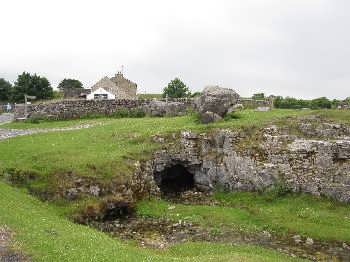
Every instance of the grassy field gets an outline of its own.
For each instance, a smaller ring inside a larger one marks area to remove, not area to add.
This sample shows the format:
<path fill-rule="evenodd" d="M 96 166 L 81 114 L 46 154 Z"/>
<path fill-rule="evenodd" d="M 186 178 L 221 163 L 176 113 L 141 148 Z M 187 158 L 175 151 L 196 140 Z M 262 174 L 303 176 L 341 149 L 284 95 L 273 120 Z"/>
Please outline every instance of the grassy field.
<path fill-rule="evenodd" d="M 143 201 L 138 204 L 138 214 L 142 216 L 159 217 L 164 217 L 176 220 L 188 220 L 209 228 L 216 229 L 219 224 L 221 229 L 236 229 L 242 231 L 250 232 L 268 230 L 269 232 L 283 235 L 290 234 L 299 234 L 316 239 L 325 240 L 329 240 L 350 241 L 350 206 L 337 203 L 324 199 L 317 199 L 309 195 L 288 195 L 281 197 L 273 196 L 266 194 L 260 195 L 256 193 L 217 193 L 214 198 L 220 201 L 224 205 L 220 206 L 190 205 L 186 205 L 169 203 L 163 200 Z M 169 211 L 168 206 L 176 206 Z"/>
<path fill-rule="evenodd" d="M 112 177 L 124 177 L 132 172 L 132 160 L 148 158 L 151 152 L 161 145 L 152 142 L 151 136 L 158 134 L 164 134 L 188 130 L 202 132 L 217 128 L 258 127 L 277 120 L 285 120 L 292 116 L 310 114 L 309 110 L 273 110 L 269 112 L 256 112 L 252 110 L 244 110 L 234 118 L 208 125 L 199 124 L 194 115 L 172 118 L 133 118 L 113 119 L 109 118 L 31 123 L 12 123 L 1 126 L 11 128 L 50 128 L 75 126 L 83 123 L 102 124 L 86 129 L 72 131 L 54 132 L 24 136 L 0 141 L 0 175 L 13 168 L 36 172 L 43 176 L 63 172 L 72 172 L 77 175 L 108 179 Z M 16 232 L 17 246 L 33 257 L 35 261 L 214 261 L 300 261 L 270 250 L 248 245 L 238 246 L 208 243 L 188 243 L 176 245 L 168 249 L 160 251 L 139 248 L 130 243 L 126 244 L 111 238 L 105 234 L 90 228 L 72 223 L 65 216 L 69 207 L 52 203 L 43 203 L 32 197 L 22 190 L 13 188 L 0 181 L 0 224 L 6 224 Z M 214 197 L 223 204 L 218 206 L 192 205 L 175 204 L 175 209 L 168 210 L 170 203 L 163 200 L 143 201 L 138 203 L 137 211 L 140 216 L 165 217 L 176 220 L 181 219 L 198 223 L 203 226 L 217 230 L 228 228 L 250 232 L 266 230 L 272 233 L 283 234 L 295 233 L 321 240 L 333 240 L 350 241 L 350 207 L 325 200 L 303 195 L 288 195 L 281 197 L 248 193 L 216 193 Z M 350 115 L 349 111 L 312 111 L 327 118 L 349 123 Z"/>
<path fill-rule="evenodd" d="M 124 158 L 139 159 L 147 158 L 150 153 L 160 145 L 151 142 L 151 137 L 156 134 L 162 134 L 184 130 L 191 130 L 202 132 L 214 128 L 232 128 L 244 126 L 260 126 L 265 123 L 279 119 L 309 113 L 305 111 L 281 110 L 275 110 L 268 112 L 258 112 L 247 110 L 237 114 L 239 118 L 208 125 L 199 124 L 193 115 L 171 118 L 138 118 L 80 120 L 49 122 L 45 122 L 37 124 L 27 123 L 12 123 L 5 126 L 9 128 L 47 128 L 72 126 L 83 123 L 93 123 L 102 122 L 103 124 L 91 128 L 72 131 L 56 132 L 26 136 L 0 141 L 0 172 L 10 168 L 19 168 L 23 170 L 30 170 L 44 174 L 59 172 L 71 172 L 81 175 L 99 177 L 111 177 L 125 174 L 130 172 L 130 167 Z"/>
<path fill-rule="evenodd" d="M 55 208 L 34 198 L 19 190 L 0 182 L 0 204 L 1 208 L 0 217 L 0 225 L 5 224 L 16 232 L 16 247 L 20 249 L 33 258 L 33 261 L 53 262 L 90 261 L 215 261 L 250 261 L 254 262 L 267 261 L 302 261 L 284 255 L 274 251 L 253 246 L 244 245 L 240 246 L 208 243 L 188 243 L 176 245 L 164 251 L 159 251 L 147 249 L 142 249 L 131 245 L 126 244 L 111 238 L 105 234 L 90 228 L 72 223 L 65 218 L 57 214 Z"/>

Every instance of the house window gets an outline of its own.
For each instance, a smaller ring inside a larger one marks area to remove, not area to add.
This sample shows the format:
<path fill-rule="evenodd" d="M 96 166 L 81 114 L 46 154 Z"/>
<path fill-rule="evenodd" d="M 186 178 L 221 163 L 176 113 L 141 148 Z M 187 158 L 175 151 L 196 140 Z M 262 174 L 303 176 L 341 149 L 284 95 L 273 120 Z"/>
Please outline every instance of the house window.
<path fill-rule="evenodd" d="M 108 99 L 108 95 L 106 94 L 94 94 L 94 99 L 97 100 L 107 100 Z"/>

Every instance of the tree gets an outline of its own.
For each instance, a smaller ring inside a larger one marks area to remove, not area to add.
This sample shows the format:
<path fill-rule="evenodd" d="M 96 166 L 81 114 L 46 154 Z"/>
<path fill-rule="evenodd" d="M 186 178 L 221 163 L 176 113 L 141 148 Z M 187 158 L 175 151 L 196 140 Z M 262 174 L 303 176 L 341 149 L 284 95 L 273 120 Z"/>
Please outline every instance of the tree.
<path fill-rule="evenodd" d="M 191 94 L 188 88 L 179 78 L 176 78 L 170 82 L 163 90 L 163 97 L 165 97 L 167 96 L 171 98 L 176 98 L 187 97 L 191 95 Z"/>
<path fill-rule="evenodd" d="M 58 88 L 62 90 L 66 88 L 83 88 L 83 87 L 82 83 L 78 80 L 74 79 L 64 79 L 59 83 Z"/>
<path fill-rule="evenodd" d="M 17 102 L 22 101 L 24 101 L 24 96 L 25 94 L 33 96 L 36 96 L 37 99 L 48 99 L 53 97 L 53 90 L 49 82 L 45 77 L 41 77 L 35 74 L 33 75 L 29 74 L 31 73 L 23 72 L 22 74 L 18 76 L 17 80 L 14 85 L 13 92 L 13 101 Z"/>
<path fill-rule="evenodd" d="M 311 100 L 310 105 L 311 103 L 311 108 L 313 109 L 330 108 L 332 107 L 332 102 L 328 99 L 325 97 L 322 97 L 318 98 Z"/>
<path fill-rule="evenodd" d="M 0 101 L 10 101 L 11 99 L 12 87 L 11 83 L 2 78 L 0 78 Z"/>
<path fill-rule="evenodd" d="M 252 99 L 257 100 L 263 100 L 265 98 L 265 94 L 263 93 L 256 93 L 255 95 L 254 93 Z"/>

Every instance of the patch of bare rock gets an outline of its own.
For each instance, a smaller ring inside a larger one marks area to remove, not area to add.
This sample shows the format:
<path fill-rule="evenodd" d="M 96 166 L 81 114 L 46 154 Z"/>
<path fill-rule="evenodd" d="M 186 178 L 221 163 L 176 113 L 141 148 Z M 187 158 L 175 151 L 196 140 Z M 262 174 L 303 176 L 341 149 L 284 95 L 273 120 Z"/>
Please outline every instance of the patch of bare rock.
<path fill-rule="evenodd" d="M 10 229 L 6 226 L 2 225 L 2 227 L 0 224 L 0 262 L 29 262 L 30 260 L 29 258 L 24 256 L 23 254 L 16 250 L 12 250 L 12 242 L 13 234 Z"/>
<path fill-rule="evenodd" d="M 215 230 L 208 228 L 204 228 L 186 219 L 171 219 L 148 217 L 140 217 L 134 216 L 127 219 L 118 219 L 106 221 L 95 221 L 88 224 L 116 238 L 126 240 L 134 240 L 142 247 L 159 249 L 163 249 L 177 243 L 181 243 L 191 241 L 200 241 L 237 244 L 248 244 L 257 245 L 278 250 L 293 257 L 299 257 L 308 259 L 312 261 L 349 261 L 350 257 L 350 253 L 346 243 L 338 242 L 330 242 L 314 240 L 309 237 L 304 237 L 297 235 L 278 235 L 265 231 L 248 233 L 236 228 L 219 226 L 221 227 Z M 210 197 L 200 192 L 188 191 L 179 195 L 180 199 L 184 199 L 189 198 L 187 204 L 191 203 L 189 197 L 195 195 L 201 196 L 200 202 L 207 205 L 210 201 Z M 176 213 L 176 206 L 169 202 L 168 210 Z M 191 204 L 197 204 L 198 198 Z M 220 203 L 211 203 L 215 205 Z M 203 200 L 208 197 L 207 201 Z"/>

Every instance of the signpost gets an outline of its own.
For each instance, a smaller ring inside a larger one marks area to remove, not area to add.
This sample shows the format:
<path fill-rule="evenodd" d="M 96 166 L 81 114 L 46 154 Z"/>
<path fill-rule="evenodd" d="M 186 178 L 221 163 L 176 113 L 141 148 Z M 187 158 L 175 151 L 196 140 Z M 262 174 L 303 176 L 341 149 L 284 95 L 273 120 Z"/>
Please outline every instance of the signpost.
<path fill-rule="evenodd" d="M 24 116 L 26 119 L 28 114 L 27 110 L 27 107 L 28 99 L 32 100 L 37 98 L 35 97 L 37 96 L 30 96 L 25 94 L 24 97 L 25 102 L 24 109 Z"/>

